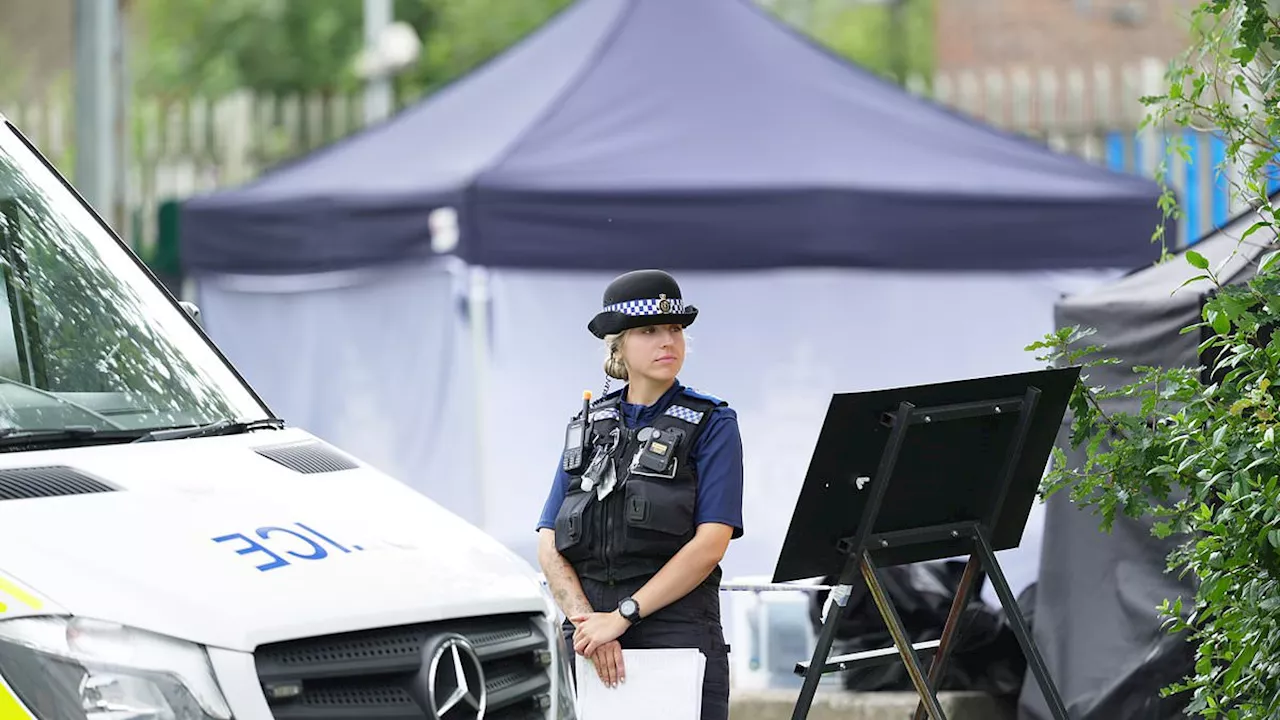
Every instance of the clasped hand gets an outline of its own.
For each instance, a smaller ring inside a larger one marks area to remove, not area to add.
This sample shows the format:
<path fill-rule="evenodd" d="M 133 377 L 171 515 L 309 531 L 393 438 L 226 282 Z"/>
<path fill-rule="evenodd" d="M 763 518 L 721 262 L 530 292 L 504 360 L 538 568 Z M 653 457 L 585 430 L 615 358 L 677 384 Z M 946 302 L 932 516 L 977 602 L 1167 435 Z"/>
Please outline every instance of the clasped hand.
<path fill-rule="evenodd" d="M 589 658 L 596 668 L 602 682 L 610 688 L 625 680 L 624 666 L 621 646 L 617 640 L 631 624 L 616 612 L 594 612 L 571 617 L 570 621 L 575 627 L 573 638 L 575 652 Z"/>

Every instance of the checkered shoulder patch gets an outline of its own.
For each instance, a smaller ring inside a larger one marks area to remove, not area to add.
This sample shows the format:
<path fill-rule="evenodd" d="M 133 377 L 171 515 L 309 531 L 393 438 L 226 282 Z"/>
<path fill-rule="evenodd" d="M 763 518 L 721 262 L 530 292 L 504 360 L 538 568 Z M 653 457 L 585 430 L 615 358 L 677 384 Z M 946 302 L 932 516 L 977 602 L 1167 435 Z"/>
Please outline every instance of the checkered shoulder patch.
<path fill-rule="evenodd" d="M 618 410 L 613 406 L 593 411 L 590 416 L 590 422 L 595 422 L 603 420 L 616 420 L 620 418 Z"/>
<path fill-rule="evenodd" d="M 664 414 L 694 424 L 698 424 L 702 419 L 705 413 L 683 406 L 673 404 L 667 408 Z"/>

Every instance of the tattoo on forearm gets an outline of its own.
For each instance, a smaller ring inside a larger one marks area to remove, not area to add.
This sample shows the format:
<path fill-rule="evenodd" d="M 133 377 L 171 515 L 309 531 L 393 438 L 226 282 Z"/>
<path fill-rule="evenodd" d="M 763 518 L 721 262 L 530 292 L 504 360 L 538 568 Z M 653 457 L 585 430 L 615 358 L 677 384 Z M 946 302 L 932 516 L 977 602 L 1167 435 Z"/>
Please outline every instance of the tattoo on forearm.
<path fill-rule="evenodd" d="M 565 614 L 570 616 L 578 614 L 591 612 L 593 609 L 581 589 L 571 565 L 561 557 L 557 557 L 550 568 L 546 572 L 548 583 L 552 590 L 553 596 L 558 605 Z"/>

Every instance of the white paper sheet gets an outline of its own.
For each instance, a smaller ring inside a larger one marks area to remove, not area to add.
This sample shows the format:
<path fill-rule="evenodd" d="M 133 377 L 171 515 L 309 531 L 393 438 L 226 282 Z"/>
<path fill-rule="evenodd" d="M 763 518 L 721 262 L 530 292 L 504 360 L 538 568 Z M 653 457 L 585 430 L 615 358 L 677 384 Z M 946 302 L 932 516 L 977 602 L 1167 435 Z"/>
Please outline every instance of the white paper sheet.
<path fill-rule="evenodd" d="M 700 720 L 702 689 L 706 658 L 698 649 L 623 649 L 625 681 L 612 688 L 605 686 L 591 662 L 580 655 L 575 655 L 579 719 L 584 720 L 651 720 L 656 717 L 665 720 Z"/>

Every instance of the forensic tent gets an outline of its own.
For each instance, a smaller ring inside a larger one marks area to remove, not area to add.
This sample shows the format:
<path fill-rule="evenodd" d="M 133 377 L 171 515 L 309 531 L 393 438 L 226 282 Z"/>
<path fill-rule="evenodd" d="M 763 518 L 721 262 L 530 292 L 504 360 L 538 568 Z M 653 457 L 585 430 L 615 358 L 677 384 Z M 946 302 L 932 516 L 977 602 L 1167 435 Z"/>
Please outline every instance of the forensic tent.
<path fill-rule="evenodd" d="M 1098 515 L 1075 506 L 1064 491 L 1045 502 L 1042 554 L 1032 616 L 1049 620 L 1033 623 L 1033 633 L 1073 720 L 1110 720 L 1114 718 L 1177 718 L 1180 699 L 1161 699 L 1159 691 L 1194 669 L 1194 647 L 1161 629 L 1157 606 L 1180 596 L 1189 601 L 1194 592 L 1193 580 L 1166 572 L 1166 559 L 1179 538 L 1159 539 L 1151 535 L 1151 523 L 1117 516 L 1111 534 L 1100 532 Z M 1203 298 L 1213 287 L 1203 281 L 1181 287 L 1184 282 L 1203 273 L 1188 263 L 1183 252 L 1157 265 L 1136 271 L 1113 283 L 1062 299 L 1054 309 L 1057 327 L 1079 326 L 1097 331 L 1080 343 L 1103 347 L 1106 356 L 1121 359 L 1119 364 L 1090 367 L 1089 383 L 1115 389 L 1134 381 L 1134 366 L 1197 367 L 1203 363 L 1198 353 L 1201 334 L 1180 332 L 1200 319 Z M 1276 238 L 1265 228 L 1240 241 L 1259 217 L 1248 211 L 1193 245 L 1225 283 L 1245 282 L 1252 275 L 1259 257 Z M 1029 674 L 1020 697 L 1020 720 L 1046 720 L 1051 716 Z M 1085 448 L 1071 449 L 1068 414 L 1058 441 L 1071 464 L 1085 461 Z M 1138 408 L 1131 399 L 1105 400 L 1108 411 L 1136 412 Z"/>
<path fill-rule="evenodd" d="M 182 262 L 196 281 L 209 332 L 279 413 L 375 462 L 534 560 L 535 524 L 559 458 L 565 424 L 587 390 L 602 393 L 602 345 L 585 330 L 609 279 L 628 269 L 657 266 L 677 274 L 687 302 L 700 308 L 681 381 L 726 398 L 739 415 L 746 471 L 745 532 L 724 562 L 726 574 L 770 574 L 830 395 L 834 393 L 1036 368 L 1024 346 L 1051 331 L 1054 301 L 1158 256 L 1149 239 L 1160 218 L 1156 183 L 1115 173 L 972 121 L 912 95 L 816 47 L 745 0 L 580 0 L 502 56 L 391 119 L 239 187 L 190 199 L 181 211 Z M 1034 519 L 1021 555 L 1007 565 L 1015 586 L 1034 580 L 1038 552 Z"/>
<path fill-rule="evenodd" d="M 193 199 L 183 205 L 183 259 L 191 271 L 274 273 L 340 269 L 431 256 L 430 213 L 442 207 L 455 211 L 460 231 L 452 254 L 471 264 L 489 267 L 609 270 L 662 264 L 712 270 L 805 266 L 942 270 L 1037 270 L 1045 268 L 1130 267 L 1152 258 L 1152 248 L 1132 239 L 1148 237 L 1159 218 L 1150 181 L 1101 169 L 952 114 L 816 48 L 746 0 L 580 0 L 510 51 L 398 116 L 235 189 Z"/>

